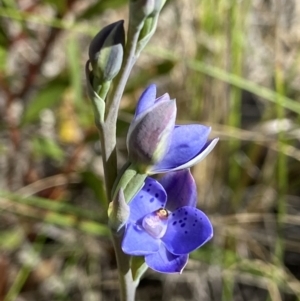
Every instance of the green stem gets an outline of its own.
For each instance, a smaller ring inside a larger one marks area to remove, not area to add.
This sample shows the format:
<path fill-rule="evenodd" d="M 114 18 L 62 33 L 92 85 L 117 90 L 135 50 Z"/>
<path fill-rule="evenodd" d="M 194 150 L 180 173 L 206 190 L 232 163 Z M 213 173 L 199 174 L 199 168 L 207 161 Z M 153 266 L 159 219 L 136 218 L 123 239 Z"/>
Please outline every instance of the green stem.
<path fill-rule="evenodd" d="M 285 249 L 284 240 L 284 236 L 283 232 L 284 228 L 283 219 L 287 213 L 286 208 L 286 196 L 288 189 L 288 185 L 287 158 L 284 152 L 285 148 L 285 131 L 280 124 L 280 127 L 278 133 L 278 148 L 279 150 L 277 160 L 277 172 L 278 198 L 277 202 L 278 216 L 277 222 L 278 226 L 278 235 L 276 240 L 275 249 L 276 262 L 279 266 L 283 266 L 284 253 Z M 275 88 L 278 95 L 285 95 L 285 90 L 284 73 L 282 65 L 280 40 L 278 30 L 280 24 L 276 23 L 275 30 L 275 59 L 274 63 L 275 82 Z M 278 97 L 276 105 L 276 116 L 279 121 L 282 121 L 285 117 L 285 110 L 282 103 L 282 99 Z M 281 2 L 277 2 L 275 7 L 276 7 L 277 18 L 278 17 L 282 8 Z"/>
<path fill-rule="evenodd" d="M 129 24 L 128 35 L 128 41 L 125 49 L 124 58 L 120 72 L 116 78 L 116 82 L 113 88 L 112 97 L 108 99 L 106 107 L 106 121 L 110 123 L 111 122 L 115 124 L 119 107 L 120 101 L 124 91 L 127 82 L 132 68 L 137 59 L 136 50 L 137 45 L 140 33 L 143 27 L 143 22 L 135 26 Z"/>
<path fill-rule="evenodd" d="M 138 281 L 134 281 L 131 269 L 131 256 L 128 255 L 122 252 L 121 246 L 122 240 L 122 235 L 117 235 L 114 233 L 112 233 L 112 239 L 115 251 L 115 253 L 118 269 L 120 288 L 120 294 L 121 298 L 120 301 L 134 301 L 135 299 L 135 295 L 136 289 L 138 285 Z"/>
<path fill-rule="evenodd" d="M 120 72 L 116 78 L 111 95 L 113 96 L 107 100 L 105 114 L 105 122 L 99 127 L 101 143 L 103 155 L 103 163 L 105 174 L 105 178 L 108 198 L 111 199 L 110 195 L 113 187 L 114 182 L 117 177 L 117 166 L 116 143 L 116 127 L 118 112 L 120 101 L 124 91 L 126 83 L 130 74 L 130 72 L 136 60 L 135 51 L 139 35 L 142 25 L 136 27 L 134 32 L 129 26 L 128 41 L 126 46 L 124 58 Z"/>
<path fill-rule="evenodd" d="M 103 165 L 105 178 L 105 182 L 107 198 L 108 202 L 112 201 L 111 196 L 111 192 L 113 188 L 114 182 L 117 176 L 117 165 L 116 142 L 116 138 L 111 131 L 112 130 L 108 125 L 104 123 L 98 128 L 99 130 L 100 141 L 101 145 Z"/>
<path fill-rule="evenodd" d="M 103 163 L 105 176 L 106 190 L 108 200 L 111 201 L 111 196 L 114 183 L 117 177 L 117 165 L 116 142 L 116 125 L 120 101 L 122 96 L 131 70 L 137 58 L 135 54 L 136 47 L 140 31 L 141 31 L 143 24 L 140 24 L 135 27 L 129 26 L 128 41 L 125 49 L 124 58 L 120 72 L 115 80 L 111 96 L 106 102 L 105 119 L 104 123 L 101 123 L 98 128 L 99 129 L 102 153 L 103 157 Z M 122 236 L 112 233 L 112 239 L 115 251 L 119 275 L 121 301 L 134 301 L 136 288 L 138 283 L 133 280 L 131 268 L 131 257 L 123 253 L 121 247 Z"/>
<path fill-rule="evenodd" d="M 105 177 L 105 181 L 107 197 L 107 201 L 111 201 L 111 196 L 110 196 L 113 186 L 115 179 L 117 176 L 117 166 L 116 143 L 116 124 L 113 126 L 111 126 L 105 122 L 101 122 L 100 120 L 95 120 L 96 125 L 99 131 L 100 140 L 102 153 L 104 173 Z M 98 94 L 100 98 L 104 100 L 106 97 L 110 87 L 111 82 L 108 82 L 103 84 Z"/>

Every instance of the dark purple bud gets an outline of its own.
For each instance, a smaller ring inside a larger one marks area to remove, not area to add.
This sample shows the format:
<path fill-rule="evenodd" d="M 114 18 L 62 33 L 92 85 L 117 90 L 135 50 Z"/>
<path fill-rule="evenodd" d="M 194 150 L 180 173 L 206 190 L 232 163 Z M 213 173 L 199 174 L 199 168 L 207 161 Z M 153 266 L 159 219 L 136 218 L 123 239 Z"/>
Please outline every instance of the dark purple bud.
<path fill-rule="evenodd" d="M 92 67 L 93 71 L 93 75 L 98 78 L 101 82 L 110 81 L 116 76 L 120 69 L 122 64 L 124 50 L 125 40 L 125 33 L 123 23 L 125 22 L 122 20 L 111 24 L 103 28 L 94 38 L 91 42 L 89 49 L 89 57 Z"/>

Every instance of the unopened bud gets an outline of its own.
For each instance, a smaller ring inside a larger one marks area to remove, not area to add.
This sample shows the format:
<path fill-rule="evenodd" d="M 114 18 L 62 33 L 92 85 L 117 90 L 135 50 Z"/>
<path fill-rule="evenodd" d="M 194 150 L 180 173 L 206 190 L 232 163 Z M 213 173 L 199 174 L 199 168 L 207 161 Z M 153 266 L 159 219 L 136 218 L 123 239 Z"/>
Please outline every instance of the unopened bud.
<path fill-rule="evenodd" d="M 159 13 L 164 4 L 166 0 L 131 0 L 130 3 L 130 16 L 132 20 L 140 21 L 152 15 Z"/>
<path fill-rule="evenodd" d="M 156 29 L 158 20 L 159 14 L 166 1 L 167 0 L 153 0 L 151 1 L 153 5 L 151 9 L 152 9 L 150 14 L 148 11 L 148 15 L 145 16 L 143 20 L 140 34 L 136 49 L 136 55 L 139 56 L 141 52 L 147 44 L 153 35 Z M 131 19 L 136 20 L 133 18 L 137 18 L 137 17 L 134 10 L 133 11 Z M 135 2 L 144 2 L 147 0 L 138 0 Z"/>
<path fill-rule="evenodd" d="M 176 111 L 176 104 L 174 99 L 171 99 L 167 93 L 159 98 L 155 99 L 156 90 L 155 85 L 150 85 L 140 98 L 136 111 L 136 115 L 130 126 L 127 138 L 127 144 L 129 155 L 129 161 L 137 165 L 146 167 L 150 166 L 160 161 L 164 156 L 169 147 L 172 133 L 175 125 Z"/>
<path fill-rule="evenodd" d="M 97 78 L 99 82 L 106 82 L 112 80 L 116 76 L 120 69 L 122 64 L 124 50 L 125 40 L 125 33 L 123 25 L 124 21 L 122 20 L 111 24 L 105 27 L 95 36 L 90 45 L 89 50 L 89 58 L 92 66 L 93 72 L 93 76 Z"/>

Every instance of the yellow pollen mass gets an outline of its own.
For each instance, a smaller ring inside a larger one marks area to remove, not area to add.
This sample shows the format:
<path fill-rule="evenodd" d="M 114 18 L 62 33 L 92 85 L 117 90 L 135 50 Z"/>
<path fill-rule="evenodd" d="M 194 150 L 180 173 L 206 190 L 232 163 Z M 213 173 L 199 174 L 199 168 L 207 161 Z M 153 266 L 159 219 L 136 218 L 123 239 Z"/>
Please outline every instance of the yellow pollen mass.
<path fill-rule="evenodd" d="M 167 219 L 168 215 L 168 211 L 162 208 L 158 210 L 157 209 L 156 215 L 161 219 Z"/>

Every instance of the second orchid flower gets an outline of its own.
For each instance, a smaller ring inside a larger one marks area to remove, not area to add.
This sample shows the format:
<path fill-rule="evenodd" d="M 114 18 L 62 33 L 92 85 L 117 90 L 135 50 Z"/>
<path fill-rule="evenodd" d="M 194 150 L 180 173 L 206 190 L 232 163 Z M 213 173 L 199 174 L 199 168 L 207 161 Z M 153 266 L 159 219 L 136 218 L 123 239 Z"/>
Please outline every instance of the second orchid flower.
<path fill-rule="evenodd" d="M 131 163 L 136 164 L 139 169 L 149 174 L 153 174 L 179 170 L 191 167 L 206 157 L 215 146 L 219 139 L 208 140 L 211 128 L 200 124 L 180 125 L 175 125 L 176 113 L 176 105 L 175 100 L 170 98 L 169 94 L 165 94 L 156 99 L 156 86 L 152 83 L 143 93 L 138 102 L 134 118 L 130 125 L 127 140 L 127 146 L 129 154 L 129 159 Z"/>

